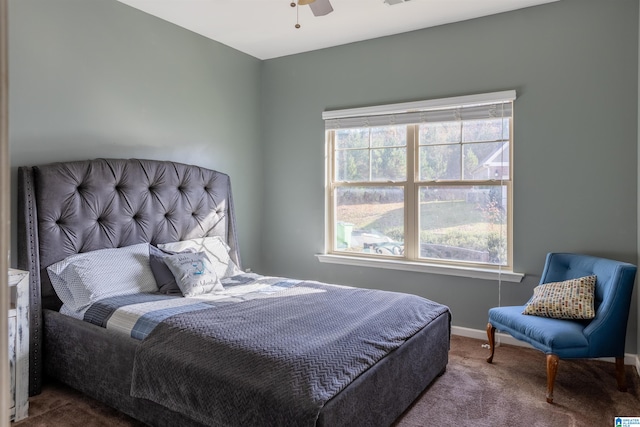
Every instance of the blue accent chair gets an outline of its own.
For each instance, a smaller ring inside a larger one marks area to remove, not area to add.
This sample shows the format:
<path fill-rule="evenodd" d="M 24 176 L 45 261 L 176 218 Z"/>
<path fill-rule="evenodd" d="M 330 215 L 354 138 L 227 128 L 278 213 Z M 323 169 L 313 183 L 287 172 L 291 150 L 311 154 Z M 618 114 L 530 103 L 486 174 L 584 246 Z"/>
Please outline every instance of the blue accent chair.
<path fill-rule="evenodd" d="M 490 351 L 487 362 L 492 364 L 495 347 L 495 333 L 496 329 L 507 333 L 517 339 L 528 343 L 546 354 L 547 380 L 547 403 L 553 403 L 553 389 L 558 367 L 559 359 L 614 357 L 616 362 L 616 375 L 619 391 L 626 391 L 626 382 L 624 370 L 625 340 L 629 310 L 636 272 L 636 265 L 587 255 L 564 253 L 548 253 L 540 284 L 562 281 L 592 275 L 597 275 L 594 303 L 595 318 L 590 320 L 570 320 L 549 318 L 522 314 L 525 306 L 513 306 L 490 308 L 487 329 Z"/>

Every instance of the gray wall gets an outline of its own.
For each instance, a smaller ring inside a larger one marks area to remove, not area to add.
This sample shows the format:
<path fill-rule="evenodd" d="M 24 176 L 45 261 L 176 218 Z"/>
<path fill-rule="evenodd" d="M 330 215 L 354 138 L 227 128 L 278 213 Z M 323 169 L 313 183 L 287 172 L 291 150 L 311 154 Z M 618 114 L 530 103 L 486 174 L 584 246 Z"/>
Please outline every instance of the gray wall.
<path fill-rule="evenodd" d="M 201 165 L 230 174 L 235 195 L 243 260 L 246 266 L 258 267 L 261 188 L 256 184 L 262 180 L 259 106 L 261 61 L 112 0 L 9 0 L 10 100 L 10 137 L 11 163 L 14 177 L 17 166 L 97 157 L 162 159 Z"/>
<path fill-rule="evenodd" d="M 524 304 L 538 281 L 547 251 L 576 251 L 633 262 L 638 262 L 637 204 L 638 0 L 565 0 L 555 3 L 439 27 L 266 61 L 262 72 L 265 200 L 262 248 L 266 273 L 415 293 L 451 306 L 454 325 L 484 330 L 489 308 L 498 304 L 499 287 L 496 281 L 322 264 L 313 255 L 323 250 L 324 199 L 324 134 L 321 113 L 325 110 L 515 89 L 518 95 L 514 109 L 514 269 L 527 275 L 521 284 L 502 283 L 501 305 Z M 635 292 L 627 338 L 627 351 L 636 354 L 638 298 Z"/>
<path fill-rule="evenodd" d="M 569 0 L 484 18 L 263 62 L 111 0 L 10 0 L 10 137 L 12 170 L 21 165 L 97 157 L 141 157 L 194 163 L 226 172 L 232 176 L 244 264 L 258 272 L 416 293 L 451 306 L 455 325 L 484 330 L 487 309 L 498 304 L 498 285 L 495 281 L 321 264 L 313 256 L 323 250 L 324 198 L 324 134 L 321 114 L 324 110 L 515 89 L 519 95 L 515 105 L 515 270 L 528 274 L 521 284 L 502 283 L 502 305 L 524 303 L 539 279 L 546 251 L 577 251 L 638 262 L 638 135 L 638 0 Z M 626 351 L 637 354 L 639 300 L 635 292 Z"/>

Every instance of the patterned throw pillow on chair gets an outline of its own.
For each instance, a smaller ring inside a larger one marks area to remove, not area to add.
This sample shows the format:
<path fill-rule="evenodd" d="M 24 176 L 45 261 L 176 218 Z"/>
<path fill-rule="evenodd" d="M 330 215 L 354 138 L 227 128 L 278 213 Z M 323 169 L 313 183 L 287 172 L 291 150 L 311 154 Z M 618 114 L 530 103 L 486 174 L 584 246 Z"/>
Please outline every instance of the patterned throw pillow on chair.
<path fill-rule="evenodd" d="M 594 302 L 594 294 L 595 290 L 596 276 L 588 276 L 560 282 L 548 283 L 539 285 L 534 288 L 534 293 L 524 309 L 523 314 L 562 319 L 591 319 L 595 317 Z"/>

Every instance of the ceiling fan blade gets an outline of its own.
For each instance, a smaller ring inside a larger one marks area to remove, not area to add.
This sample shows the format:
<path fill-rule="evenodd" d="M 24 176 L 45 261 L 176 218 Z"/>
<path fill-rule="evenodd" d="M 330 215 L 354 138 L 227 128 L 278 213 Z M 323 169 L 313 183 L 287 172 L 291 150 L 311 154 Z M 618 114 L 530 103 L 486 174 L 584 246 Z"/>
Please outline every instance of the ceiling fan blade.
<path fill-rule="evenodd" d="M 329 0 L 316 0 L 309 4 L 309 6 L 311 9 L 314 16 L 323 16 L 328 14 L 332 12 L 333 8 Z"/>

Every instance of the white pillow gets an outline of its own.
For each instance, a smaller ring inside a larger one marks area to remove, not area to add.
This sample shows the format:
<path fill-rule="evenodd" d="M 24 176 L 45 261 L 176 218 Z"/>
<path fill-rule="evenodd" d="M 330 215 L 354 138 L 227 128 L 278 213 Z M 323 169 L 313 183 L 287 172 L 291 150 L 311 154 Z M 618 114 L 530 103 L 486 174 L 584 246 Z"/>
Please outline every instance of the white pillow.
<path fill-rule="evenodd" d="M 60 310 L 61 314 L 68 314 L 68 312 L 73 312 L 75 317 L 83 317 L 78 315 L 82 308 L 86 308 L 90 303 L 90 294 L 84 287 L 80 286 L 74 288 L 73 293 L 64 278 L 57 274 L 56 271 L 63 270 L 63 261 L 60 262 L 47 267 L 48 275 L 55 291 L 57 295 L 63 304 Z"/>
<path fill-rule="evenodd" d="M 229 255 L 230 248 L 224 240 L 220 236 L 215 236 L 162 244 L 156 246 L 161 249 L 176 252 L 183 252 L 186 250 L 191 249 L 197 252 L 202 252 L 206 253 L 219 280 L 243 273 L 232 260 Z"/>
<path fill-rule="evenodd" d="M 175 277 L 178 286 L 185 297 L 191 297 L 211 293 L 217 291 L 223 291 L 224 289 L 213 269 L 211 262 L 205 253 L 200 252 L 198 253 L 181 253 L 165 256 L 164 261 Z"/>
<path fill-rule="evenodd" d="M 86 309 L 90 304 L 108 297 L 137 293 L 150 292 L 156 292 L 158 289 L 149 264 L 149 251 L 148 242 L 125 247 L 99 250 L 72 255 L 59 262 L 47 267 L 48 273 L 54 289 L 65 306 L 71 311 L 80 312 Z"/>

